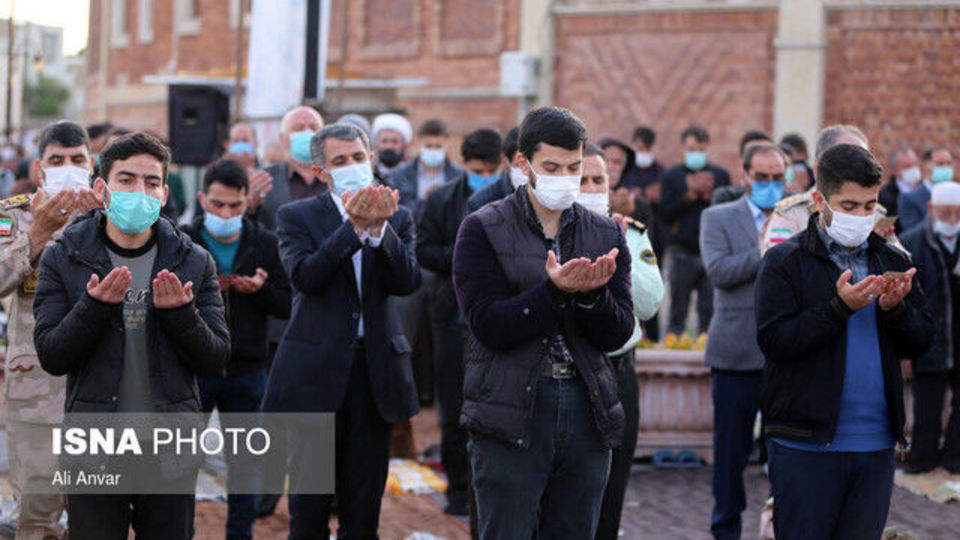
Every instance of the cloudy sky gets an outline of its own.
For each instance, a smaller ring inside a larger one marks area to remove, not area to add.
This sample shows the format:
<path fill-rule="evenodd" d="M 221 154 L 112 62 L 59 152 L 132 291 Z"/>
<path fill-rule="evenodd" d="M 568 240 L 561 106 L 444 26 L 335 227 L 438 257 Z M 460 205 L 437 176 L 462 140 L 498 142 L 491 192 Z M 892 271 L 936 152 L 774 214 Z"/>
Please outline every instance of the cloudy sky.
<path fill-rule="evenodd" d="M 85 47 L 88 33 L 89 0 L 14 0 L 14 18 L 18 21 L 28 21 L 44 25 L 64 28 L 64 53 L 69 54 L 74 54 Z M 7 19 L 10 13 L 11 0 L 0 0 L 0 18 Z"/>

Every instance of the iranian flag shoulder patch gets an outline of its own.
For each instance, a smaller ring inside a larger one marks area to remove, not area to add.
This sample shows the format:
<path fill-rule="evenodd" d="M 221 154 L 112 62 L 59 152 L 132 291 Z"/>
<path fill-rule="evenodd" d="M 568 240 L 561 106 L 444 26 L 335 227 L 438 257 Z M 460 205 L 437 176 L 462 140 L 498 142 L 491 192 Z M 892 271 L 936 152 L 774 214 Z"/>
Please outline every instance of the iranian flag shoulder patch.
<path fill-rule="evenodd" d="M 791 229 L 781 227 L 771 228 L 770 235 L 770 243 L 774 244 L 778 244 L 790 239 L 792 235 Z"/>
<path fill-rule="evenodd" d="M 9 236 L 12 234 L 12 230 L 13 226 L 11 218 L 0 218 L 0 236 Z"/>

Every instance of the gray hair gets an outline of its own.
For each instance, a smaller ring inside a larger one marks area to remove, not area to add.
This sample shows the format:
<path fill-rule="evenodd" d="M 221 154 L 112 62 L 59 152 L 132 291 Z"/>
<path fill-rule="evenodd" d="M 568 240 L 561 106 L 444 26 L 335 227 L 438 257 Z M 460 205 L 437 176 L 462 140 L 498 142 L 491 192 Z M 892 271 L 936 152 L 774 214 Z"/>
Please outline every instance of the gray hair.
<path fill-rule="evenodd" d="M 311 159 L 314 164 L 322 168 L 325 166 L 324 150 L 325 142 L 328 138 L 332 138 L 343 141 L 351 141 L 360 139 L 365 151 L 369 152 L 371 148 L 370 142 L 367 136 L 361 129 L 356 126 L 351 124 L 338 122 L 324 127 L 313 135 L 310 142 L 310 149 Z"/>
<path fill-rule="evenodd" d="M 818 135 L 815 150 L 815 162 L 819 162 L 823 154 L 832 147 L 837 145 L 839 140 L 845 136 L 859 140 L 866 149 L 869 144 L 868 139 L 858 126 L 847 124 L 837 124 L 823 128 Z"/>

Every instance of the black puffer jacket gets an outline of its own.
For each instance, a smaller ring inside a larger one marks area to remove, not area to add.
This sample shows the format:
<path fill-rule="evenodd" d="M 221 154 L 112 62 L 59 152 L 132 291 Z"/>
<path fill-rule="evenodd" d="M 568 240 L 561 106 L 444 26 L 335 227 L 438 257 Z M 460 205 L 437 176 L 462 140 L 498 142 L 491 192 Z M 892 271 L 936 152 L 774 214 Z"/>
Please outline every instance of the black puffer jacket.
<path fill-rule="evenodd" d="M 94 210 L 76 219 L 53 245 L 46 249 L 41 260 L 34 309 L 36 321 L 34 336 L 40 363 L 52 375 L 67 375 L 66 412 L 111 412 L 117 410 L 117 398 L 124 361 L 124 333 L 122 304 L 105 304 L 94 299 L 85 291 L 92 272 L 103 279 L 113 267 L 105 246 L 98 236 L 106 218 L 102 210 Z M 155 309 L 150 301 L 146 320 L 149 351 L 150 386 L 156 412 L 188 412 L 201 410 L 196 375 L 217 376 L 223 373 L 230 353 L 230 339 L 224 317 L 224 309 L 212 257 L 204 249 L 199 249 L 171 222 L 162 216 L 153 227 L 157 239 L 157 252 L 153 274 L 166 269 L 176 274 L 182 283 L 193 282 L 194 300 L 187 305 L 172 309 Z"/>
<path fill-rule="evenodd" d="M 771 436 L 821 444 L 831 443 L 836 434 L 846 367 L 847 321 L 853 313 L 838 296 L 836 285 L 841 272 L 832 260 L 816 229 L 819 213 L 810 217 L 807 230 L 769 250 L 764 258 L 755 288 L 759 345 L 765 357 L 762 409 L 766 433 Z M 934 326 L 931 316 L 924 311 L 924 295 L 918 281 L 914 279 L 912 290 L 900 304 L 889 311 L 877 310 L 877 325 L 886 400 L 892 434 L 898 442 L 903 442 L 904 408 L 900 359 L 918 357 L 926 351 L 933 337 Z M 871 234 L 867 251 L 870 274 L 881 274 L 886 271 L 907 271 L 911 265 L 905 253 L 887 245 L 882 236 Z"/>

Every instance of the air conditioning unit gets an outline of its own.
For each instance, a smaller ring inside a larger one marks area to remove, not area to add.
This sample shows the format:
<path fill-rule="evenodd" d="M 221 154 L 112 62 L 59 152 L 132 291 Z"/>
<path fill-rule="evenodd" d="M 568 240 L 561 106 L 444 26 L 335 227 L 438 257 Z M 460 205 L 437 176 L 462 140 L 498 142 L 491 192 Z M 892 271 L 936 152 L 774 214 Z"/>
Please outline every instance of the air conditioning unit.
<path fill-rule="evenodd" d="M 516 51 L 501 52 L 500 59 L 500 94 L 505 97 L 529 97 L 537 94 L 538 59 L 528 54 Z"/>

